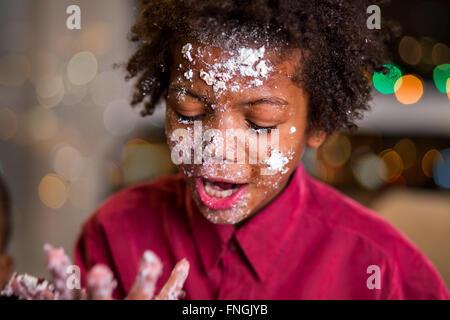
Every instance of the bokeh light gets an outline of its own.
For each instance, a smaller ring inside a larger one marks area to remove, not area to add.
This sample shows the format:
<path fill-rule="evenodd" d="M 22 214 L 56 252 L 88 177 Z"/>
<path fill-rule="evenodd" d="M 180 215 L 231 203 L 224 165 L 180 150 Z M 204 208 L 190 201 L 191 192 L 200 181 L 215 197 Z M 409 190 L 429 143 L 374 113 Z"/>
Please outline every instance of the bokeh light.
<path fill-rule="evenodd" d="M 405 170 L 410 168 L 415 164 L 417 155 L 415 144 L 409 139 L 402 139 L 396 143 L 394 147 L 394 149 L 400 156 L 403 162 L 403 165 Z"/>
<path fill-rule="evenodd" d="M 97 60 L 95 56 L 92 52 L 84 51 L 76 54 L 71 58 L 67 66 L 67 77 L 73 84 L 78 85 L 83 85 L 88 83 L 94 79 L 97 73 L 98 69 L 98 64 Z"/>
<path fill-rule="evenodd" d="M 449 92 L 448 87 L 448 81 L 450 77 L 450 64 L 442 64 L 433 69 L 433 78 L 436 88 L 442 93 L 447 93 Z"/>
<path fill-rule="evenodd" d="M 81 45 L 84 49 L 92 51 L 95 55 L 100 56 L 106 54 L 111 47 L 112 41 L 112 33 L 111 35 L 112 26 L 102 22 L 96 22 L 96 23 L 83 29 L 83 32 L 80 38 Z"/>
<path fill-rule="evenodd" d="M 106 165 L 105 167 L 106 171 L 106 175 L 108 180 L 113 187 L 118 187 L 122 185 L 123 183 L 123 174 L 121 169 L 115 162 L 111 161 L 109 161 Z"/>
<path fill-rule="evenodd" d="M 107 71 L 99 74 L 90 85 L 90 92 L 93 100 L 97 105 L 101 106 L 105 106 L 115 100 L 123 99 L 127 97 L 127 91 L 125 87 L 124 79 L 116 72 L 111 71 Z"/>
<path fill-rule="evenodd" d="M 387 175 L 387 169 L 384 162 L 376 155 L 371 152 L 366 152 L 362 154 L 356 155 L 352 158 L 351 165 L 352 171 L 354 176 L 359 184 L 365 188 L 371 190 L 375 190 L 383 185 Z"/>
<path fill-rule="evenodd" d="M 372 79 L 375 89 L 384 94 L 390 94 L 394 93 L 396 89 L 395 86 L 396 82 L 402 77 L 402 73 L 400 69 L 394 65 L 390 64 L 384 65 L 386 74 L 382 72 L 384 71 L 375 72 Z"/>
<path fill-rule="evenodd" d="M 0 140 L 1 140 L 5 141 L 10 139 L 15 136 L 18 126 L 18 122 L 17 117 L 13 111 L 7 108 L 0 108 Z"/>
<path fill-rule="evenodd" d="M 414 38 L 409 36 L 405 36 L 400 40 L 398 49 L 399 55 L 400 56 L 402 60 L 411 65 L 415 65 L 419 63 L 422 57 L 422 49 L 420 43 Z"/>
<path fill-rule="evenodd" d="M 68 195 L 68 188 L 66 183 L 63 178 L 55 174 L 48 174 L 41 179 L 38 189 L 38 193 L 39 197 L 43 204 L 50 208 L 55 209 L 61 208 L 65 203 L 67 199 Z"/>
<path fill-rule="evenodd" d="M 124 183 L 127 184 L 150 179 L 162 174 L 172 172 L 174 167 L 170 159 L 170 152 L 167 146 L 162 144 L 152 144 L 142 139 L 133 139 L 125 144 L 124 150 L 122 152 L 123 163 L 122 168 Z"/>
<path fill-rule="evenodd" d="M 36 50 L 33 54 L 31 61 L 32 65 L 30 79 L 35 85 L 43 78 L 59 75 L 61 66 L 57 56 L 52 52 L 44 50 Z"/>
<path fill-rule="evenodd" d="M 447 78 L 446 88 L 448 97 L 450 100 L 450 78 L 448 80 Z"/>
<path fill-rule="evenodd" d="M 66 75 L 63 80 L 65 93 L 64 97 L 62 101 L 63 104 L 68 106 L 72 106 L 77 104 L 81 102 L 86 95 L 88 90 L 86 86 L 87 85 L 76 85 L 70 82 Z"/>
<path fill-rule="evenodd" d="M 69 181 L 73 180 L 79 177 L 83 171 L 84 165 L 84 159 L 80 152 L 72 146 L 68 145 L 63 145 L 57 148 L 53 160 L 53 167 L 56 173 L 63 177 Z"/>
<path fill-rule="evenodd" d="M 423 173 L 428 177 L 433 177 L 433 168 L 436 161 L 441 161 L 443 160 L 442 156 L 439 152 L 439 151 L 435 149 L 430 149 L 432 150 L 427 151 L 423 157 L 421 163 Z"/>
<path fill-rule="evenodd" d="M 441 157 L 436 160 L 435 159 L 433 170 L 433 177 L 436 184 L 443 188 L 450 189 L 450 149 L 440 150 Z"/>
<path fill-rule="evenodd" d="M 450 50 L 448 46 L 446 44 L 442 43 L 439 43 L 435 44 L 432 50 L 432 61 L 434 65 L 439 65 L 447 62 L 450 61 Z"/>
<path fill-rule="evenodd" d="M 27 118 L 27 125 L 28 131 L 31 137 L 35 140 L 46 140 L 51 138 L 57 133 L 58 129 L 58 119 L 54 112 L 49 109 L 45 109 L 38 107 L 28 113 Z"/>
<path fill-rule="evenodd" d="M 328 139 L 323 145 L 320 150 L 323 158 L 326 163 L 333 168 L 337 168 L 342 166 L 349 160 L 351 153 L 351 143 L 349 139 L 346 135 L 342 134 L 335 134 Z"/>
<path fill-rule="evenodd" d="M 417 102 L 421 98 L 423 94 L 423 85 L 421 80 L 417 77 L 413 75 L 405 75 L 398 79 L 395 85 L 395 95 L 398 101 L 403 104 L 413 104 Z"/>
<path fill-rule="evenodd" d="M 420 39 L 420 43 L 422 50 L 421 68 L 425 69 L 426 70 L 430 70 L 433 64 L 432 55 L 432 50 L 436 42 L 432 39 L 427 37 L 423 37 Z"/>
<path fill-rule="evenodd" d="M 379 154 L 379 158 L 384 162 L 384 166 L 378 168 L 382 168 L 380 174 L 385 174 L 384 179 L 385 181 L 390 182 L 394 181 L 402 172 L 404 167 L 402 159 L 396 151 L 392 149 L 386 149 Z"/>
<path fill-rule="evenodd" d="M 61 77 L 57 76 L 51 76 L 53 77 L 48 76 L 50 77 L 40 79 L 40 80 L 36 85 L 36 93 L 40 96 L 44 98 L 46 98 L 54 96 L 63 88 L 63 82 Z"/>
<path fill-rule="evenodd" d="M 131 107 L 127 101 L 123 100 L 114 101 L 108 105 L 104 112 L 104 125 L 108 132 L 115 136 L 123 136 L 131 132 L 134 128 L 137 122 L 138 116 L 135 112 Z"/>

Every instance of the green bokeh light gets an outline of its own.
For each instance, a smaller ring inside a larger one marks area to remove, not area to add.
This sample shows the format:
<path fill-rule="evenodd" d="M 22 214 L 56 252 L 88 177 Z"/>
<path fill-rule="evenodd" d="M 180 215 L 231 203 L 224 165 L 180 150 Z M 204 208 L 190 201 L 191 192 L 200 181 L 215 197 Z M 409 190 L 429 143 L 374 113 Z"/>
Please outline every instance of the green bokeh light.
<path fill-rule="evenodd" d="M 387 70 L 386 75 L 382 71 L 378 72 L 375 72 L 372 79 L 375 89 L 384 94 L 391 94 L 395 92 L 395 84 L 398 79 L 402 77 L 402 73 L 400 69 L 394 65 L 390 64 L 385 64 L 384 66 Z"/>
<path fill-rule="evenodd" d="M 442 93 L 447 93 L 447 81 L 450 77 L 450 64 L 442 64 L 434 68 L 433 73 L 433 79 L 436 86 L 438 90 Z"/>

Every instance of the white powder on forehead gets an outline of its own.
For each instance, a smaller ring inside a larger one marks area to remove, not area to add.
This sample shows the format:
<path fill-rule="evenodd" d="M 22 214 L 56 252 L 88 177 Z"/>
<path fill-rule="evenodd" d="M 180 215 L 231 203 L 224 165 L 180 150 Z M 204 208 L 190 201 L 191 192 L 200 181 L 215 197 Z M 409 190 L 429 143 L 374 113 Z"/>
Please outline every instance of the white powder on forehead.
<path fill-rule="evenodd" d="M 291 126 L 290 131 L 291 135 L 292 134 L 296 132 L 296 127 L 295 126 Z"/>
<path fill-rule="evenodd" d="M 257 49 L 244 47 L 238 49 L 237 55 L 229 59 L 224 63 L 215 63 L 210 66 L 209 70 L 200 70 L 200 78 L 208 85 L 213 87 L 214 92 L 219 93 L 227 89 L 227 85 L 234 75 L 238 74 L 245 77 L 251 77 L 255 78 L 250 81 L 250 87 L 257 87 L 263 84 L 261 78 L 266 78 L 272 69 L 263 58 L 266 50 L 264 46 Z M 191 62 L 193 61 L 191 53 L 193 47 L 191 43 L 187 43 L 182 48 L 183 57 Z M 230 86 L 231 91 L 235 92 L 241 89 L 237 83 L 231 83 Z M 193 78 L 193 72 L 190 70 L 184 73 L 185 78 L 189 80 Z M 197 51 L 201 57 L 200 48 L 198 48 Z"/>
<path fill-rule="evenodd" d="M 260 79 L 255 79 L 251 81 L 250 84 L 255 87 L 261 86 L 263 83 Z"/>
<path fill-rule="evenodd" d="M 238 48 L 238 56 L 230 59 L 224 64 L 225 69 L 234 74 L 235 74 L 238 70 L 241 76 L 258 77 L 262 77 L 266 78 L 269 72 L 272 68 L 267 66 L 265 59 L 260 61 L 259 60 L 263 58 L 265 53 L 265 48 L 263 45 L 260 49 L 246 48 Z M 256 66 L 254 65 L 259 61 L 259 62 Z"/>
<path fill-rule="evenodd" d="M 182 47 L 182 51 L 183 57 L 187 59 L 190 63 L 191 61 L 192 63 L 193 59 L 191 55 L 191 51 L 193 47 L 191 43 L 187 43 Z"/>

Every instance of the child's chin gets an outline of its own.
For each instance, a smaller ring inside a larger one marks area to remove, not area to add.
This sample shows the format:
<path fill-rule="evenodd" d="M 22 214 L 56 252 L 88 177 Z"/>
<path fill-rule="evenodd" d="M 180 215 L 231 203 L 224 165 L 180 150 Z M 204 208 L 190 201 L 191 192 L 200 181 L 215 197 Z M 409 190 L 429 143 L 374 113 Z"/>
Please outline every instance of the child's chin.
<path fill-rule="evenodd" d="M 212 223 L 219 224 L 230 224 L 234 225 L 240 222 L 249 216 L 249 214 L 246 209 L 243 209 L 238 206 L 223 210 L 214 210 L 205 206 L 201 203 L 199 203 L 199 208 L 201 212 L 206 219 Z"/>

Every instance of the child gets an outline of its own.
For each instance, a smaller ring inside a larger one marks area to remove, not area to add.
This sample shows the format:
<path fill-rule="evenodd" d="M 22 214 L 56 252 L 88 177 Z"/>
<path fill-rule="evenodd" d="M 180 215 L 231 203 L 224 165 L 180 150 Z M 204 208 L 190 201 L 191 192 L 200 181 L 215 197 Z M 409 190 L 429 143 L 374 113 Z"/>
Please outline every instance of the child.
<path fill-rule="evenodd" d="M 81 267 L 83 283 L 88 269 L 99 263 L 109 266 L 117 280 L 114 298 L 124 298 L 132 288 L 142 254 L 150 248 L 165 265 L 155 288 L 162 287 L 176 261 L 185 257 L 190 262 L 190 272 L 184 287 L 187 299 L 449 299 L 448 291 L 433 266 L 406 238 L 378 216 L 331 188 L 309 177 L 299 162 L 306 147 L 319 147 L 328 135 L 342 128 L 353 128 L 355 119 L 367 108 L 371 90 L 370 75 L 386 62 L 383 44 L 390 37 L 386 30 L 369 30 L 366 26 L 366 9 L 373 2 L 332 0 L 302 1 L 269 0 L 246 1 L 182 1 L 142 0 L 142 9 L 132 34 L 139 47 L 127 66 L 130 78 L 138 77 L 132 105 L 144 103 L 144 114 L 151 114 L 160 97 L 166 100 L 166 132 L 173 159 L 181 173 L 124 189 L 106 201 L 86 223 L 76 246 L 76 262 Z M 263 149 L 264 141 L 270 141 L 270 147 Z"/>
<path fill-rule="evenodd" d="M 10 205 L 8 193 L 5 183 L 3 181 L 0 175 L 0 292 L 7 282 L 12 270 L 13 262 L 12 257 L 6 253 L 6 247 L 8 242 L 9 236 L 9 225 Z"/>

